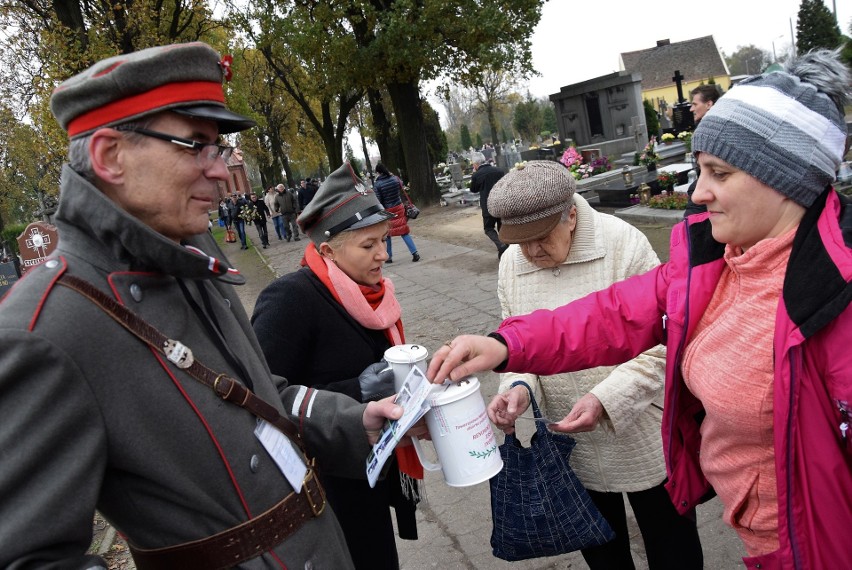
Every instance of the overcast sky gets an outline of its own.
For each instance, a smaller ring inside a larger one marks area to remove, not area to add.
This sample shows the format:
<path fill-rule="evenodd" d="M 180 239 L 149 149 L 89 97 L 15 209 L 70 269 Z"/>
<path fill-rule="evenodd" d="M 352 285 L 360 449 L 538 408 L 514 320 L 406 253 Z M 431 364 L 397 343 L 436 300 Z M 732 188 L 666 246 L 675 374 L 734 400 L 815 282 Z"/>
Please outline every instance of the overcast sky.
<path fill-rule="evenodd" d="M 729 56 L 740 46 L 752 44 L 771 53 L 774 40 L 777 55 L 790 48 L 790 18 L 794 35 L 800 0 L 713 0 L 705 2 L 656 2 L 624 0 L 603 0 L 580 2 L 572 0 L 550 0 L 544 5 L 541 20 L 532 38 L 533 65 L 542 76 L 531 78 L 529 85 L 530 92 L 538 98 L 559 92 L 561 87 L 618 71 L 620 53 L 655 47 L 658 39 L 670 39 L 672 43 L 713 34 L 719 48 Z M 841 33 L 847 34 L 852 16 L 852 0 L 836 0 Z M 827 8 L 833 12 L 833 0 L 825 0 Z"/>

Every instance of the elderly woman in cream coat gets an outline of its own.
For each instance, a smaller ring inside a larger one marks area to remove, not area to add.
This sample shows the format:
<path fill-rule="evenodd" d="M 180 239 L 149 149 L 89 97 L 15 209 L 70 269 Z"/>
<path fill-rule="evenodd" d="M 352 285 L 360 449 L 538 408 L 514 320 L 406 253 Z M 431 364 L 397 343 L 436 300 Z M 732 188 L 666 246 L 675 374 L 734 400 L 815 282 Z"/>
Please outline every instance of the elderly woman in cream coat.
<path fill-rule="evenodd" d="M 572 433 L 578 442 L 570 462 L 597 506 L 616 532 L 616 538 L 608 544 L 581 551 L 590 568 L 633 568 L 622 492 L 626 493 L 640 528 L 650 568 L 702 568 L 702 555 L 695 522 L 677 514 L 663 485 L 666 475 L 660 435 L 665 358 L 665 347 L 659 346 L 623 364 L 543 377 L 526 374 L 502 374 L 500 392 L 488 408 L 505 409 L 512 400 L 523 410 L 530 404 L 525 387 L 509 388 L 514 381 L 523 380 L 533 389 L 545 415 L 558 423 L 553 429 Z M 498 291 L 503 318 L 530 313 L 537 309 L 553 309 L 659 265 L 659 260 L 644 235 L 632 226 L 615 217 L 594 211 L 582 197 L 575 194 L 575 180 L 561 164 L 548 161 L 533 161 L 503 177 L 492 190 L 487 208 L 504 222 L 498 234 L 502 242 L 512 244 L 500 260 Z M 509 434 L 514 428 L 509 420 L 501 424 L 498 416 L 496 424 Z"/>

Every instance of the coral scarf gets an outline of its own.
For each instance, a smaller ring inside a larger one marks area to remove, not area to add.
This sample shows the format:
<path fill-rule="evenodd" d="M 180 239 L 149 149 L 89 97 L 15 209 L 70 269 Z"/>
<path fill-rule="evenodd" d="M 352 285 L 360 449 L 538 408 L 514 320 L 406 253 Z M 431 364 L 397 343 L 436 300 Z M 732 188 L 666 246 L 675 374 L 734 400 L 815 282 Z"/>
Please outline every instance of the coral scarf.
<path fill-rule="evenodd" d="M 401 316 L 401 308 L 395 297 L 393 283 L 385 277 L 377 288 L 357 284 L 332 262 L 319 254 L 313 244 L 307 244 L 302 265 L 307 265 L 333 296 L 360 325 L 371 330 L 382 330 L 391 345 L 401 344 L 405 342 Z M 400 471 L 416 479 L 423 479 L 423 469 L 412 446 L 395 449 Z"/>

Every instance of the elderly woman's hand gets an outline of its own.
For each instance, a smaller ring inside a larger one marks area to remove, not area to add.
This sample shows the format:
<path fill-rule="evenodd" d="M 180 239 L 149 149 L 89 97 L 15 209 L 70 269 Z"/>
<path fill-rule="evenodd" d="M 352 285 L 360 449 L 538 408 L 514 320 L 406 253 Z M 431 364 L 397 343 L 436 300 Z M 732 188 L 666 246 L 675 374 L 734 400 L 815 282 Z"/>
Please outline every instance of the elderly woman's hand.
<path fill-rule="evenodd" d="M 564 419 L 557 423 L 549 424 L 548 428 L 554 431 L 569 433 L 593 431 L 596 427 L 604 412 L 604 407 L 598 398 L 591 393 L 588 393 L 577 401 L 570 412 Z"/>
<path fill-rule="evenodd" d="M 435 353 L 428 368 L 426 375 L 430 382 L 441 384 L 448 378 L 455 383 L 465 377 L 480 371 L 491 370 L 508 358 L 508 348 L 497 340 L 491 337 L 470 335 L 462 335 L 440 347 Z"/>
<path fill-rule="evenodd" d="M 501 394 L 494 396 L 487 408 L 487 412 L 490 420 L 500 429 L 506 434 L 510 434 L 514 432 L 515 420 L 530 406 L 529 393 L 526 387 L 522 386 L 516 386 Z"/>

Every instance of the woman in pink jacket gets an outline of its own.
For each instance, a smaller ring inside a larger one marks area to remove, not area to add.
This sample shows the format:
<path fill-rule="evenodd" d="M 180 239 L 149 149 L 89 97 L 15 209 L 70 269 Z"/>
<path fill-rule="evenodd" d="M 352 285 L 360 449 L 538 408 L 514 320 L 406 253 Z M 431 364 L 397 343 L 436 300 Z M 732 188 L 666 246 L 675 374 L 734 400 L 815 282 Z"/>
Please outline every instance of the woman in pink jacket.
<path fill-rule="evenodd" d="M 623 362 L 658 343 L 667 344 L 665 403 L 662 431 L 670 497 L 682 513 L 717 493 L 724 504 L 724 520 L 738 532 L 747 552 L 746 567 L 819 569 L 850 566 L 848 537 L 852 522 L 852 448 L 849 421 L 852 391 L 852 202 L 830 187 L 847 146 L 843 108 L 848 99 L 849 73 L 832 52 L 819 50 L 788 63 L 785 71 L 749 78 L 720 99 L 705 116 L 691 140 L 702 171 L 692 200 L 707 206 L 709 212 L 692 216 L 672 230 L 670 262 L 552 311 L 541 311 L 508 319 L 489 337 L 462 336 L 437 351 L 427 374 L 434 379 L 459 378 L 471 372 L 492 368 L 545 375 Z M 511 425 L 525 404 L 516 397 L 493 401 L 488 414 L 499 427 Z"/>

